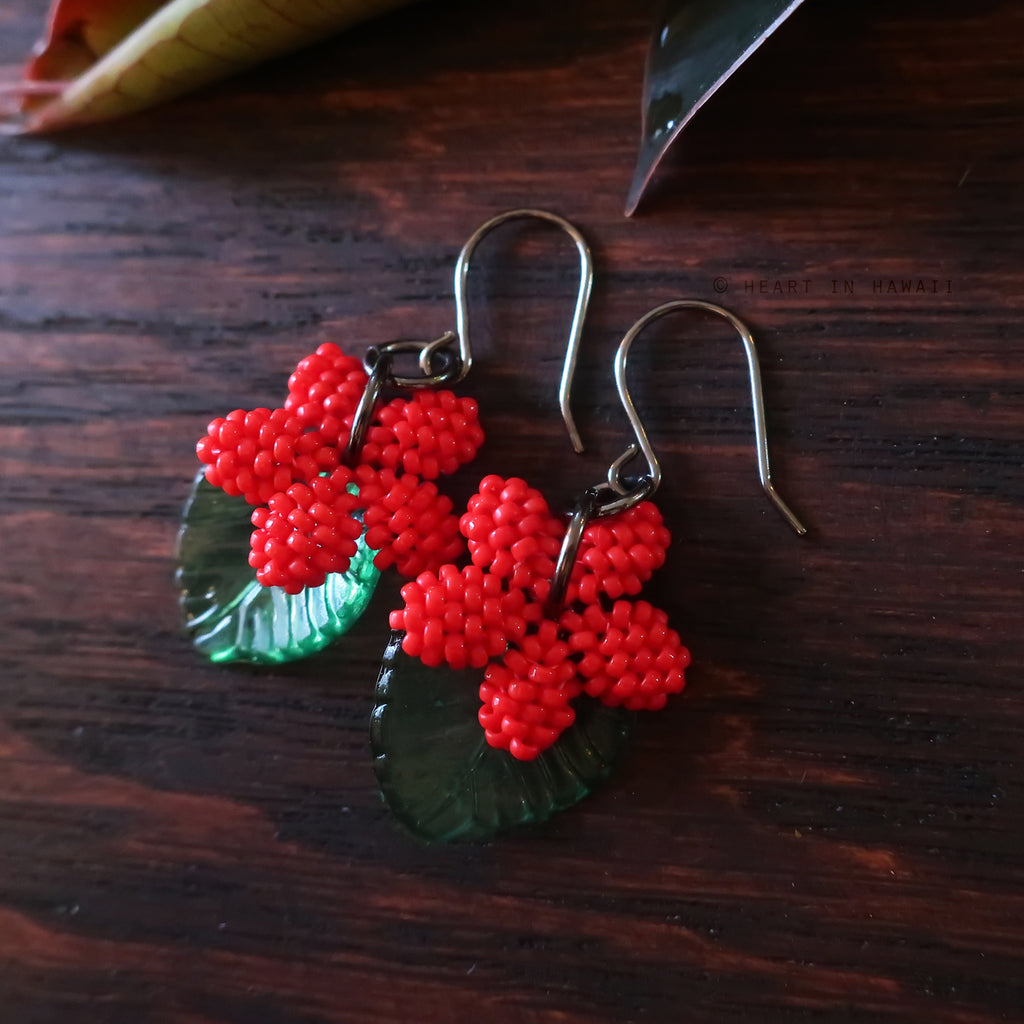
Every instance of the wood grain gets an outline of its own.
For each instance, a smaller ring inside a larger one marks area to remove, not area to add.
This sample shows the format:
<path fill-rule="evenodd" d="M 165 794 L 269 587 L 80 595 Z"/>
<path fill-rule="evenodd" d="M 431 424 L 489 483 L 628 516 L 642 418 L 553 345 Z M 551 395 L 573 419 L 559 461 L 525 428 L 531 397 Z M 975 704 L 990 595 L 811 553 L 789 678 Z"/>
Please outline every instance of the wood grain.
<path fill-rule="evenodd" d="M 1024 811 L 1021 777 L 1024 367 L 1021 9 L 1011 2 L 807 4 L 692 123 L 634 220 L 620 216 L 638 137 L 639 84 L 650 11 L 622 0 L 510 1 L 499 8 L 440 0 L 409 9 L 211 91 L 126 122 L 54 138 L 0 140 L 0 603 L 0 1019 L 5 1024 L 379 1024 L 385 1022 L 817 1021 L 988 1024 L 1024 1014 Z M 423 847 L 397 829 L 375 792 L 366 717 L 397 583 L 383 585 L 359 629 L 327 654 L 284 672 L 231 671 L 200 662 L 178 628 L 172 556 L 178 513 L 194 470 L 193 445 L 208 419 L 232 408 L 276 403 L 293 362 L 326 339 L 348 347 L 452 327 L 450 277 L 461 242 L 489 215 L 520 204 L 549 207 L 575 220 L 594 243 L 599 275 L 574 400 L 588 452 L 571 455 L 553 397 L 575 273 L 569 245 L 545 230 L 512 227 L 483 247 L 472 278 L 478 363 L 464 390 L 479 398 L 490 438 L 479 460 L 450 483 L 463 501 L 483 472 L 525 475 L 557 504 L 600 477 L 626 437 L 609 370 L 621 333 L 650 306 L 685 295 L 723 302 L 753 324 L 761 349 L 777 484 L 814 530 L 804 542 L 791 535 L 757 491 L 741 349 L 722 324 L 682 318 L 657 324 L 635 347 L 630 379 L 667 471 L 659 501 L 676 538 L 667 569 L 649 587 L 694 652 L 687 695 L 643 724 L 627 761 L 609 786 L 548 825 L 481 846 Z M 14 0 L 0 16 L 0 59 L 12 72 L 44 16 L 42 0 Z"/>

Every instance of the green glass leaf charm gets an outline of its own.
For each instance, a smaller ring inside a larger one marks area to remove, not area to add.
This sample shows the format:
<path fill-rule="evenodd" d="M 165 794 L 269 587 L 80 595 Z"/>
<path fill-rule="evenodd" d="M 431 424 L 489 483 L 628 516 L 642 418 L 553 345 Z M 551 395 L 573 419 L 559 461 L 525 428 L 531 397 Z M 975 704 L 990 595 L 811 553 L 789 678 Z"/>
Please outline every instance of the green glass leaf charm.
<path fill-rule="evenodd" d="M 241 662 L 259 664 L 280 664 L 313 654 L 347 631 L 365 610 L 381 573 L 371 562 L 375 554 L 361 538 L 347 573 L 330 574 L 322 587 L 306 589 L 294 597 L 275 587 L 262 587 L 248 563 L 251 505 L 209 484 L 200 472 L 185 508 L 178 543 L 179 570 L 177 574 L 185 623 L 196 647 L 213 662 Z"/>
<path fill-rule="evenodd" d="M 796 9 L 803 0 L 671 0 L 656 26 L 648 54 L 644 85 L 642 139 L 637 165 L 627 199 L 626 215 L 634 212 L 661 159 L 674 140 L 705 102 Z"/>
<path fill-rule="evenodd" d="M 434 841 L 479 840 L 516 825 L 541 822 L 580 801 L 609 774 L 632 729 L 634 714 L 585 698 L 578 701 L 576 723 L 534 761 L 523 762 L 487 744 L 478 720 L 481 671 L 428 667 L 400 650 L 404 632 L 394 632 L 384 655 L 371 724 L 371 737 L 375 770 L 384 797 L 403 824 L 419 837 Z"/>

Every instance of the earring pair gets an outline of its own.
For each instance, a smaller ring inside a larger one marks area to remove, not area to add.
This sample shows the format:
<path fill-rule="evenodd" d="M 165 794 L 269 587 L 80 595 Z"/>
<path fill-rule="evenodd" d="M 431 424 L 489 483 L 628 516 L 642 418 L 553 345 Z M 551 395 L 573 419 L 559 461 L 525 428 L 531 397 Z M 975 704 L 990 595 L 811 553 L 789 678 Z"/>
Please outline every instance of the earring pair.
<path fill-rule="evenodd" d="M 766 494 L 797 534 L 806 530 L 772 486 L 757 353 L 749 328 L 729 310 L 694 298 L 669 302 L 646 313 L 626 333 L 616 352 L 613 377 L 634 438 L 600 481 L 580 494 L 569 517 L 554 515 L 544 496 L 521 479 L 487 475 L 460 517 L 433 481 L 472 460 L 483 441 L 476 403 L 446 389 L 464 378 L 472 366 L 465 288 L 471 257 L 482 237 L 507 220 L 534 216 L 564 229 L 580 256 L 580 281 L 559 388 L 559 406 L 575 451 L 583 448 L 570 408 L 570 393 L 593 276 L 589 247 L 574 225 L 544 210 L 509 210 L 483 224 L 462 248 L 455 270 L 456 329 L 427 342 L 399 341 L 369 348 L 362 363 L 328 344 L 298 363 L 281 410 L 237 411 L 212 423 L 196 450 L 206 466 L 186 510 L 180 545 L 186 621 L 197 647 L 216 661 L 282 662 L 314 652 L 348 629 L 365 608 L 380 570 L 393 566 L 407 577 L 378 682 L 370 728 L 375 767 L 384 797 L 405 826 L 427 840 L 480 839 L 510 826 L 543 820 L 583 798 L 610 770 L 631 731 L 634 711 L 658 709 L 683 688 L 690 657 L 664 611 L 636 597 L 665 559 L 671 536 L 652 498 L 661 483 L 660 463 L 629 392 L 626 370 L 631 346 L 647 325 L 676 311 L 701 310 L 725 318 L 741 336 L 748 364 L 759 476 Z M 237 537 L 248 516 L 254 526 L 246 569 L 238 556 Z M 420 373 L 398 375 L 396 360 L 412 356 Z M 387 388 L 412 391 L 412 396 L 381 403 Z M 632 475 L 628 467 L 637 458 L 647 465 Z M 458 564 L 466 548 L 470 565 Z"/>

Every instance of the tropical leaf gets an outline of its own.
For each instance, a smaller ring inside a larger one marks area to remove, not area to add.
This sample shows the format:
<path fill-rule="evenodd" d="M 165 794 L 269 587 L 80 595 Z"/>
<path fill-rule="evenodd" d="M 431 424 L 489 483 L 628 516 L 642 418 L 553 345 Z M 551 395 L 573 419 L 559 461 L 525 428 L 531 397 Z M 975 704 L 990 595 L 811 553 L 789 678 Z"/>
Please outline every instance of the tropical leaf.
<path fill-rule="evenodd" d="M 671 144 L 707 100 L 800 4 L 803 0 L 673 0 L 656 26 L 648 54 L 642 102 L 642 139 L 636 168 L 627 199 L 626 214 L 634 212 L 660 161 Z"/>
<path fill-rule="evenodd" d="M 634 715 L 587 698 L 578 701 L 576 722 L 555 744 L 533 761 L 521 761 L 488 745 L 478 719 L 481 671 L 428 667 L 401 651 L 403 632 L 395 632 L 385 652 L 370 727 L 375 769 L 383 795 L 400 821 L 415 834 L 430 841 L 479 840 L 516 825 L 542 822 L 581 800 L 608 775 L 630 734 Z"/>
<path fill-rule="evenodd" d="M 45 83 L 66 81 L 85 71 L 160 8 L 166 0 L 53 0 L 45 35 L 37 45 L 24 73 L 26 81 Z"/>
<path fill-rule="evenodd" d="M 178 542 L 178 574 L 185 625 L 198 649 L 214 662 L 238 662 L 256 664 L 279 664 L 313 654 L 347 631 L 364 612 L 380 576 L 372 562 L 375 553 L 361 540 L 347 573 L 330 574 L 322 587 L 308 588 L 295 595 L 259 584 L 248 562 L 251 508 L 242 497 L 232 496 L 209 484 L 200 472 L 184 511 Z"/>
<path fill-rule="evenodd" d="M 24 132 L 43 132 L 113 118 L 150 107 L 266 60 L 320 40 L 352 24 L 410 2 L 406 0 L 174 0 L 162 6 L 153 0 L 57 0 L 51 12 L 50 27 L 37 56 L 27 65 L 24 83 L 9 90 L 24 96 L 28 105 L 19 128 Z"/>

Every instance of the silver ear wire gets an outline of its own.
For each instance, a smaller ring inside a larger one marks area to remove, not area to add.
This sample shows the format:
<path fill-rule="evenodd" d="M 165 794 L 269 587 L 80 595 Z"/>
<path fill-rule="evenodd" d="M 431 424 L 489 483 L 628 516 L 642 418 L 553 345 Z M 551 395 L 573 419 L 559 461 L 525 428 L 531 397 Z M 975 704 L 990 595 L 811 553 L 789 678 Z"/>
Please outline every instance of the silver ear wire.
<path fill-rule="evenodd" d="M 576 227 L 562 217 L 544 210 L 523 208 L 507 211 L 488 220 L 475 231 L 460 251 L 454 274 L 454 293 L 456 309 L 456 331 L 447 331 L 429 342 L 402 339 L 368 347 L 364 360 L 368 382 L 354 417 L 345 452 L 346 459 L 350 461 L 357 457 L 381 393 L 386 386 L 410 389 L 433 388 L 454 384 L 465 378 L 472 365 L 472 352 L 469 340 L 467 282 L 470 259 L 478 244 L 490 231 L 509 220 L 531 218 L 543 220 L 562 228 L 574 242 L 580 258 L 580 280 L 559 388 L 559 405 L 574 451 L 583 452 L 583 445 L 570 409 L 570 394 L 584 322 L 593 284 L 593 263 L 588 245 Z M 392 368 L 395 355 L 417 354 L 421 376 L 397 375 Z"/>
<path fill-rule="evenodd" d="M 584 322 L 593 284 L 593 264 L 589 246 L 576 227 L 560 216 L 540 209 L 523 208 L 507 211 L 492 218 L 480 226 L 463 246 L 455 268 L 454 283 L 456 310 L 456 335 L 458 340 L 461 368 L 454 380 L 463 380 L 473 363 L 469 337 L 469 321 L 467 291 L 467 280 L 470 260 L 479 242 L 493 229 L 510 220 L 530 218 L 543 220 L 558 226 L 568 234 L 576 246 L 580 262 L 580 279 L 558 393 L 560 409 L 575 452 L 583 452 L 583 445 L 570 408 L 570 394 Z M 431 373 L 431 359 L 434 349 L 424 349 L 420 357 L 420 365 L 425 373 Z"/>
<path fill-rule="evenodd" d="M 682 299 L 668 302 L 648 312 L 633 325 L 624 337 L 616 353 L 614 368 L 617 390 L 636 439 L 609 469 L 607 485 L 619 497 L 601 505 L 599 514 L 607 515 L 627 508 L 655 492 L 661 482 L 661 467 L 629 392 L 626 373 L 629 351 L 634 341 L 647 326 L 670 313 L 686 309 L 704 310 L 726 319 L 734 328 L 742 340 L 747 360 L 754 424 L 758 473 L 763 490 L 774 506 L 798 535 L 806 534 L 807 530 L 776 490 L 771 479 L 763 396 L 758 358 L 752 334 L 746 324 L 730 311 L 720 306 L 697 299 Z M 647 460 L 647 470 L 636 487 L 628 489 L 622 479 L 622 467 L 639 453 Z"/>
<path fill-rule="evenodd" d="M 754 420 L 758 473 L 764 491 L 775 507 L 798 535 L 805 535 L 807 530 L 774 488 L 771 480 L 763 397 L 757 352 L 750 330 L 743 321 L 725 308 L 700 300 L 673 300 L 648 312 L 631 327 L 620 343 L 615 356 L 614 373 L 618 394 L 636 438 L 609 467 L 606 480 L 584 492 L 578 500 L 561 547 L 546 604 L 551 615 L 556 615 L 562 604 L 585 529 L 590 521 L 629 509 L 653 494 L 659 487 L 662 477 L 660 464 L 629 391 L 626 374 L 628 357 L 633 342 L 649 324 L 671 313 L 686 309 L 700 309 L 723 317 L 735 328 L 743 342 L 747 360 Z M 623 480 L 623 467 L 637 455 L 642 455 L 647 463 L 647 470 L 631 487 Z"/>

